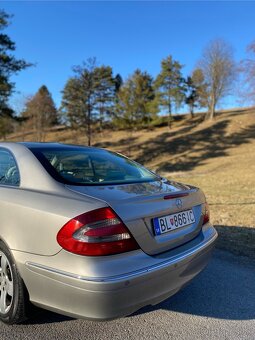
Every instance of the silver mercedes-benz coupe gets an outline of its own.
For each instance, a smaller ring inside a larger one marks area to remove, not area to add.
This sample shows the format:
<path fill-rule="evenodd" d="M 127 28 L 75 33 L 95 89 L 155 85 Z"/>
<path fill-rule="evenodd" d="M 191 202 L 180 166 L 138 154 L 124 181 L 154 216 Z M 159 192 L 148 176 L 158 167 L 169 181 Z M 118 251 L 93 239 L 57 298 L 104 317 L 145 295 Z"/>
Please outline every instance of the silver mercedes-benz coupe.
<path fill-rule="evenodd" d="M 52 143 L 0 143 L 0 319 L 8 324 L 19 323 L 28 317 L 31 304 L 72 317 L 104 320 L 129 315 L 144 306 L 156 304 L 177 292 L 206 266 L 218 234 L 209 221 L 209 212 L 205 197 L 202 191 L 196 187 L 167 180 L 122 155 L 98 148 Z"/>

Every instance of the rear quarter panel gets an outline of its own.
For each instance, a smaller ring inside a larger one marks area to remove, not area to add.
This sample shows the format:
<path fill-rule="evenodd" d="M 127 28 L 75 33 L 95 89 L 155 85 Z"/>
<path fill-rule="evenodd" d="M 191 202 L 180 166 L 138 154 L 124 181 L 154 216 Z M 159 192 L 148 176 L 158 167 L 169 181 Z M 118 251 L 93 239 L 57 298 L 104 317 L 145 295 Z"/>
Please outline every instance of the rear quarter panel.
<path fill-rule="evenodd" d="M 10 249 L 42 255 L 53 255 L 62 250 L 56 239 L 57 233 L 66 222 L 74 217 L 90 210 L 99 208 L 105 206 L 106 204 L 97 200 L 79 195 L 68 195 L 68 189 L 66 195 L 53 193 L 41 192 L 19 188 L 3 187 L 0 187 L 0 237 L 7 245 Z"/>

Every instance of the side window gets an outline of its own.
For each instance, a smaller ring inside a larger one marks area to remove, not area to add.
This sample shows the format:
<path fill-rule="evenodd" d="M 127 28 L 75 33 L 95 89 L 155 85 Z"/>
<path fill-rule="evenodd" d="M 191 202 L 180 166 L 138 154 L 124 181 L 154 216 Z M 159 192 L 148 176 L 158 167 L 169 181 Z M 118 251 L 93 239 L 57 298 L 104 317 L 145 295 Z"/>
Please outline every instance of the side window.
<path fill-rule="evenodd" d="M 3 185 L 18 186 L 20 182 L 19 172 L 14 158 L 13 156 L 10 152 L 6 150 L 0 149 L 0 185 Z"/>

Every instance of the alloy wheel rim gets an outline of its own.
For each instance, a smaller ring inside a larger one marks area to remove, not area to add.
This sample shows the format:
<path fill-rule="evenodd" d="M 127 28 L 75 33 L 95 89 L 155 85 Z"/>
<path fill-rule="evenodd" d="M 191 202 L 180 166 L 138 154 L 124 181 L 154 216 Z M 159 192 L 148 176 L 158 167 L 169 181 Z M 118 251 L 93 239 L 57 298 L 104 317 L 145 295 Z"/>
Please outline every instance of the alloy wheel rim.
<path fill-rule="evenodd" d="M 10 309 L 12 305 L 13 299 L 13 276 L 12 269 L 10 263 L 8 259 L 4 253 L 0 251 L 0 313 L 3 314 L 7 314 Z"/>

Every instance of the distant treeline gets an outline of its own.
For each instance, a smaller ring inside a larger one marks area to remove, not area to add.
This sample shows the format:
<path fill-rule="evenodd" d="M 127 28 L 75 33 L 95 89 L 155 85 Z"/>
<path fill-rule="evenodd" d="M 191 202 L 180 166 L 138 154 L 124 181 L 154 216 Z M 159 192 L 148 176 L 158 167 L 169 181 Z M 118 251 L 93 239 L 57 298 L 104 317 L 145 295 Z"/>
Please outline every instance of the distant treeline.
<path fill-rule="evenodd" d="M 0 136 L 11 132 L 14 126 L 35 130 L 35 140 L 44 141 L 45 129 L 60 123 L 69 125 L 74 129 L 82 130 L 87 137 L 89 146 L 94 129 L 101 130 L 106 126 L 128 129 L 152 127 L 157 124 L 160 119 L 160 113 L 168 114 L 168 125 L 170 129 L 173 120 L 172 113 L 177 111 L 185 105 L 189 107 L 191 119 L 197 109 L 205 108 L 207 112 L 205 119 L 213 119 L 215 112 L 215 108 L 221 99 L 230 94 L 240 73 L 245 79 L 245 93 L 255 99 L 255 43 L 251 44 L 248 49 L 252 57 L 237 64 L 234 60 L 232 47 L 225 40 L 219 39 L 211 41 L 204 50 L 192 73 L 186 78 L 183 74 L 183 65 L 170 55 L 162 60 L 159 74 L 154 78 L 148 72 L 137 69 L 126 80 L 119 74 L 114 74 L 111 66 L 99 64 L 95 57 L 88 59 L 80 65 L 72 67 L 73 74 L 63 86 L 61 106 L 57 109 L 47 87 L 43 85 L 34 96 L 27 99 L 19 116 L 9 107 L 8 100 L 14 90 L 14 85 L 10 80 L 10 76 L 32 65 L 22 60 L 16 60 L 12 53 L 15 49 L 15 45 L 6 34 L 0 34 Z M 0 10 L 0 31 L 9 25 L 9 15 Z"/>

